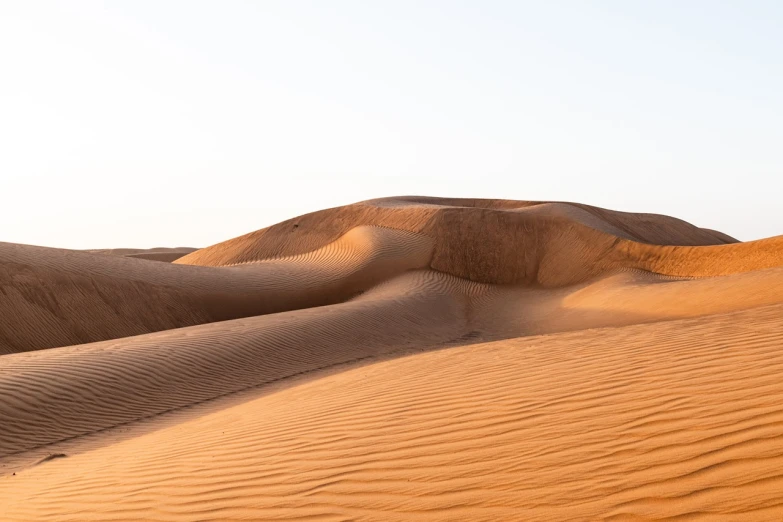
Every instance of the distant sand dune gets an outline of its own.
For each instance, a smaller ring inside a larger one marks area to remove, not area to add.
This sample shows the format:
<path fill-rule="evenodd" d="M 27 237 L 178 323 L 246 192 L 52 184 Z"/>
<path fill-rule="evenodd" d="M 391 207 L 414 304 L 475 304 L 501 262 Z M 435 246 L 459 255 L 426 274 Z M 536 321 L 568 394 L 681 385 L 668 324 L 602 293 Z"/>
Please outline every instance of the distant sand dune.
<path fill-rule="evenodd" d="M 663 215 L 620 213 L 579 204 L 404 197 L 369 201 L 308 214 L 162 263 L 146 259 L 179 256 L 187 249 L 72 251 L 0 242 L 0 420 L 0 520 L 306 520 L 783 520 L 783 380 L 783 236 L 747 243 Z"/>
<path fill-rule="evenodd" d="M 536 203 L 495 200 L 443 200 L 431 198 L 399 198 L 371 201 L 312 213 L 197 251 L 177 260 L 177 264 L 221 266 L 302 253 L 323 246 L 355 226 L 372 225 L 416 232 L 433 238 L 434 250 L 430 268 L 478 282 L 502 284 L 534 284 L 550 287 L 568 286 L 617 269 L 632 268 L 681 277 L 721 275 L 780 266 L 783 237 L 748 243 L 730 244 L 734 240 L 723 234 L 698 228 L 683 221 L 660 215 L 622 213 L 567 203 Z"/>
<path fill-rule="evenodd" d="M 86 252 L 94 253 L 98 253 L 123 256 L 156 261 L 171 262 L 197 250 L 196 248 L 184 247 L 168 248 L 158 247 L 160 248 L 142 249 L 121 248 L 115 249 L 96 249 L 86 250 Z"/>

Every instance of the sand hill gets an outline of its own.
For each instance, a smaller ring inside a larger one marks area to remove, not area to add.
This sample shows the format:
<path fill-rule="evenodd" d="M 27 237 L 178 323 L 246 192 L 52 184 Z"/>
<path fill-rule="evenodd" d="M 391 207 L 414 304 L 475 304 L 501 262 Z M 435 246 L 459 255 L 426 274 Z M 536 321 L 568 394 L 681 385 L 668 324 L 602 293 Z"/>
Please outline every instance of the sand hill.
<path fill-rule="evenodd" d="M 615 212 L 579 204 L 405 197 L 369 201 L 309 214 L 196 251 L 74 251 L 0 243 L 0 473 L 1 520 L 356 520 L 773 520 L 782 519 L 783 391 L 778 372 L 783 350 L 783 236 L 749 243 L 666 216 Z M 150 262 L 156 255 L 173 263 Z"/>

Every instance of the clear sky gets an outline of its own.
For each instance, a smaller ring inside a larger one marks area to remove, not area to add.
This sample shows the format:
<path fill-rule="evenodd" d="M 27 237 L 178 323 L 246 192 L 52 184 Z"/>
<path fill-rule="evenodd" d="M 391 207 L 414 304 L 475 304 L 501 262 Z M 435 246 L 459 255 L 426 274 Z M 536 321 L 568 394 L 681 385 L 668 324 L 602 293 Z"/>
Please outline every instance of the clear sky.
<path fill-rule="evenodd" d="M 0 0 L 0 240 L 72 248 L 177 246 L 204 246 L 310 211 L 376 197 L 406 194 L 577 201 L 614 209 L 668 214 L 748 240 L 783 233 L 783 2 L 775 1 L 374 1 L 62 1 Z"/>

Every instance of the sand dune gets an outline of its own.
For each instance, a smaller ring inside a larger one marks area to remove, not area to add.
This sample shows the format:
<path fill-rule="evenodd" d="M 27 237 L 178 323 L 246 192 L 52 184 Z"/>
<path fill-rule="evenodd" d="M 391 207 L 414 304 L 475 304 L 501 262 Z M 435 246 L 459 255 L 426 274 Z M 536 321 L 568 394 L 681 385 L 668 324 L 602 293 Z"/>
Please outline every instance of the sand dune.
<path fill-rule="evenodd" d="M 616 271 L 633 269 L 680 277 L 717 276 L 779 266 L 783 237 L 748 243 L 724 244 L 729 238 L 665 216 L 617 213 L 583 205 L 474 200 L 435 200 L 431 198 L 403 198 L 372 201 L 309 214 L 178 258 L 172 266 L 135 262 L 140 253 L 131 249 L 115 250 L 113 256 L 0 243 L 0 288 L 7 295 L 0 303 L 0 313 L 10 321 L 0 335 L 0 354 L 105 340 L 211 322 L 341 302 L 389 277 L 409 269 L 426 267 L 477 282 L 555 288 L 576 285 Z"/>
<path fill-rule="evenodd" d="M 196 248 L 186 247 L 177 247 L 173 248 L 157 247 L 158 248 L 144 249 L 121 248 L 113 249 L 96 249 L 86 250 L 86 252 L 93 253 L 98 253 L 123 256 L 156 261 L 171 262 L 197 250 Z"/>
<path fill-rule="evenodd" d="M 0 243 L 0 288 L 5 296 L 0 302 L 0 315 L 8 321 L 0 336 L 0 354 L 97 341 L 210 322 L 328 304 L 345 300 L 393 275 L 426 265 L 431 248 L 429 238 L 400 231 L 375 227 L 357 227 L 338 240 L 308 254 L 259 263 L 252 267 L 213 268 L 154 263 L 127 257 L 100 255 L 57 249 Z"/>
<path fill-rule="evenodd" d="M 709 314 L 778 303 L 783 292 L 783 268 L 729 277 L 717 283 L 714 279 L 674 282 L 613 278 L 566 292 L 531 292 L 474 283 L 428 270 L 406 273 L 347 303 L 209 324 L 112 341 L 6 356 L 0 359 L 0 395 L 9 399 L 9 406 L 0 405 L 0 457 L 116 426 L 231 393 L 324 368 L 411 348 L 423 349 L 481 339 L 496 339 L 608 326 L 616 326 Z"/>
<path fill-rule="evenodd" d="M 432 198 L 399 198 L 372 201 L 312 213 L 195 252 L 177 260 L 178 264 L 222 266 L 297 254 L 321 247 L 355 226 L 372 225 L 410 231 L 433 238 L 434 248 L 430 268 L 477 282 L 501 284 L 522 284 L 558 287 L 579 283 L 609 272 L 629 268 L 682 277 L 706 277 L 780 266 L 783 237 L 747 243 L 725 244 L 733 239 L 667 216 L 619 213 L 582 205 L 562 203 L 536 203 L 490 200 L 440 200 Z"/>
<path fill-rule="evenodd" d="M 621 213 L 578 204 L 406 197 L 375 200 L 313 213 L 161 263 L 138 258 L 142 255 L 175 255 L 183 252 L 73 251 L 0 243 L 0 420 L 0 520 L 224 520 L 229 519 L 396 520 L 621 520 L 698 519 L 775 520 L 783 517 L 781 476 L 783 387 L 777 385 L 783 335 L 783 236 L 748 243 L 665 216 Z"/>

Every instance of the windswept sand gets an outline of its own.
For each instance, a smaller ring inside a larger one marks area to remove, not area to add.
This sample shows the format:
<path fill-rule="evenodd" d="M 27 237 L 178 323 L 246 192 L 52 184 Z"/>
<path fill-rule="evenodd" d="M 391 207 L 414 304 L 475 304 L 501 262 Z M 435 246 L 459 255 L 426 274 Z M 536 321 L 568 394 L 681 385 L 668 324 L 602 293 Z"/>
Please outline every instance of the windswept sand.
<path fill-rule="evenodd" d="M 664 216 L 620 213 L 577 204 L 406 197 L 371 201 L 313 213 L 161 263 L 139 258 L 138 252 L 81 252 L 0 243 L 0 427 L 0 520 L 358 520 L 783 520 L 783 284 L 783 236 L 747 243 Z"/>

